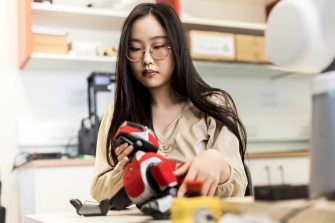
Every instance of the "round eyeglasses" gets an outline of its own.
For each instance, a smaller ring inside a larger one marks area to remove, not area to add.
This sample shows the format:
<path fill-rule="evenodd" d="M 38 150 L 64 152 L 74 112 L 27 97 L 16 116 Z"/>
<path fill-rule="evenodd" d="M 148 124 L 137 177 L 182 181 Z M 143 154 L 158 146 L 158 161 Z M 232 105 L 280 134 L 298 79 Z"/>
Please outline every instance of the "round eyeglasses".
<path fill-rule="evenodd" d="M 168 57 L 171 47 L 167 44 L 163 43 L 155 43 L 150 46 L 149 51 L 153 59 L 158 60 L 163 60 Z M 127 54 L 126 55 L 129 60 L 136 63 L 142 60 L 145 54 L 146 50 L 147 49 L 135 46 L 129 46 L 127 50 Z"/>

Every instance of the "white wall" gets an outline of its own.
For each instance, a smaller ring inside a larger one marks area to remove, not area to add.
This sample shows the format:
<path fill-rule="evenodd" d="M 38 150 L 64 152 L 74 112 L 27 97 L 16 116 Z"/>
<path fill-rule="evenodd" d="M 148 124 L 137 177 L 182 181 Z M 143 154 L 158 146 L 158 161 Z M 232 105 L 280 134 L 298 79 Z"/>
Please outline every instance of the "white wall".
<path fill-rule="evenodd" d="M 90 72 L 37 70 L 21 71 L 17 69 L 17 59 L 18 55 L 17 50 L 17 0 L 0 0 L 0 110 L 0 169 L 2 186 L 1 203 L 7 209 L 6 218 L 6 223 L 16 223 L 20 222 L 18 177 L 16 173 L 11 171 L 15 155 L 19 152 L 26 149 L 42 150 L 42 151 L 54 149 L 54 144 L 58 139 L 63 149 L 65 144 L 69 141 L 70 137 L 75 137 L 80 127 L 80 120 L 88 115 L 86 84 L 86 79 Z M 24 121 L 29 119 L 34 120 L 23 133 L 20 130 Z M 51 142 L 51 147 L 42 144 L 47 141 Z M 49 190 L 57 190 L 58 188 L 49 188 Z M 53 126 L 47 127 L 48 123 Z"/>
<path fill-rule="evenodd" d="M 247 130 L 248 140 L 248 152 L 266 152 L 278 150 L 301 149 L 309 148 L 309 144 L 311 117 L 311 107 L 310 84 L 313 75 L 303 74 L 294 74 L 286 76 L 279 76 L 283 71 L 263 68 L 259 66 L 246 65 L 242 68 L 238 68 L 231 66 L 227 68 L 212 70 L 209 67 L 205 69 L 198 69 L 199 74 L 211 85 L 223 89 L 230 93 L 234 100 L 238 109 L 239 114 Z"/>
<path fill-rule="evenodd" d="M 2 186 L 2 192 L 1 197 L 2 203 L 6 208 L 7 212 L 6 217 L 6 222 L 14 223 L 19 222 L 19 215 L 17 186 L 15 180 L 15 175 L 11 172 L 12 162 L 15 155 L 18 151 L 17 140 L 16 122 L 18 116 L 26 111 L 27 106 L 27 102 L 23 93 L 23 89 L 17 68 L 17 44 L 16 40 L 17 36 L 16 11 L 16 1 L 12 0 L 0 0 L 0 84 L 0 166 Z"/>

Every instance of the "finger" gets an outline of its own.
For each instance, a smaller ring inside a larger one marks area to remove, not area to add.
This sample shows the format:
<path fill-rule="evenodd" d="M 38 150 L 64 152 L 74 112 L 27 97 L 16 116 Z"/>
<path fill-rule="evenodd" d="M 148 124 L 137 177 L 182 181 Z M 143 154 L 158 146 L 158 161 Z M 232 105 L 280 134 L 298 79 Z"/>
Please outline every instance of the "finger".
<path fill-rule="evenodd" d="M 124 142 L 123 144 L 122 144 L 115 148 L 115 153 L 117 156 L 121 154 L 119 153 L 122 153 L 123 150 L 126 146 Z"/>
<path fill-rule="evenodd" d="M 202 182 L 205 182 L 203 183 L 201 191 L 202 195 L 206 195 L 205 196 L 209 194 L 210 186 L 211 188 L 212 181 L 208 180 Z"/>
<path fill-rule="evenodd" d="M 183 182 L 178 191 L 177 196 L 180 197 L 184 196 L 184 193 L 185 195 L 187 189 L 186 186 L 186 182 L 188 181 L 192 181 L 196 179 L 196 172 L 191 169 L 190 169 L 187 174 L 183 181 Z"/>
<path fill-rule="evenodd" d="M 132 152 L 134 147 L 132 146 L 134 145 L 132 145 L 128 146 L 124 151 L 123 154 L 125 154 L 127 156 Z"/>
<path fill-rule="evenodd" d="M 127 143 L 124 143 L 119 146 L 117 148 L 116 146 L 115 153 L 118 157 L 128 145 Z"/>
<path fill-rule="evenodd" d="M 181 176 L 185 174 L 188 170 L 190 166 L 190 162 L 188 162 L 186 163 L 173 172 L 176 176 Z"/>
<path fill-rule="evenodd" d="M 126 156 L 128 156 L 133 149 L 133 148 L 132 144 L 131 146 L 126 147 L 121 154 L 119 154 L 117 158 L 119 162 L 121 160 Z"/>
<path fill-rule="evenodd" d="M 125 156 L 122 152 L 118 157 L 117 155 L 117 159 L 119 162 L 122 161 Z"/>
<path fill-rule="evenodd" d="M 217 189 L 218 184 L 217 184 L 214 182 L 213 182 L 210 187 L 209 189 L 208 196 L 214 196 Z"/>
<path fill-rule="evenodd" d="M 183 184 L 179 187 L 177 194 L 177 197 L 181 197 L 185 195 L 184 194 L 186 193 L 186 186 L 187 185 Z"/>
<path fill-rule="evenodd" d="M 187 173 L 184 179 L 183 183 L 187 182 L 188 181 L 192 181 L 196 179 L 197 177 L 197 171 L 194 170 L 194 168 L 189 168 Z"/>
<path fill-rule="evenodd" d="M 128 162 L 129 158 L 126 156 L 121 160 L 120 159 L 119 164 L 122 169 L 124 169 L 126 165 Z"/>

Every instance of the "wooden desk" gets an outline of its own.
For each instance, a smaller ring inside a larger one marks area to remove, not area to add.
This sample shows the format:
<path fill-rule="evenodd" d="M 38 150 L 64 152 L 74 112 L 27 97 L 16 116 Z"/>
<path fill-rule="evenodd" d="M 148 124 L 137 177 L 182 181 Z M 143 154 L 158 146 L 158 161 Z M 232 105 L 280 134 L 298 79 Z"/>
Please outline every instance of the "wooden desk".
<path fill-rule="evenodd" d="M 269 222 L 270 219 L 275 222 L 300 223 L 335 223 L 335 202 L 331 201 L 327 201 L 322 199 L 318 200 L 292 200 L 273 202 L 254 201 L 252 197 L 247 197 L 245 198 L 230 198 L 222 200 L 222 209 L 224 213 L 240 215 L 243 223 L 243 215 L 253 216 L 254 222 Z M 110 211 L 107 216 L 89 217 L 78 216 L 74 210 L 71 212 L 66 212 L 47 214 L 43 214 L 29 215 L 25 217 L 26 223 L 115 223 L 170 223 L 170 220 L 154 220 L 149 216 L 144 215 L 134 206 L 126 210 L 118 211 Z M 220 223 L 230 223 L 232 222 L 224 220 Z M 261 221 L 256 221 L 256 219 L 264 219 Z"/>
<path fill-rule="evenodd" d="M 73 208 L 73 212 L 57 213 L 49 214 L 29 215 L 25 217 L 25 222 L 28 223 L 145 223 L 143 222 L 150 223 L 158 222 L 161 223 L 169 223 L 171 220 L 162 220 L 158 221 L 154 220 L 149 216 L 143 215 L 136 207 L 132 207 L 127 210 L 117 211 L 110 211 L 107 216 L 86 217 L 80 216 L 76 214 Z"/>
<path fill-rule="evenodd" d="M 225 213 L 249 214 L 256 216 L 265 216 L 271 219 L 275 222 L 298 223 L 335 223 L 335 202 L 326 200 L 321 198 L 316 200 L 287 200 L 271 202 L 269 201 L 254 201 L 253 198 L 231 198 L 223 200 L 222 204 L 222 208 Z M 258 222 L 264 222 L 263 220 Z"/>
<path fill-rule="evenodd" d="M 79 159 L 47 159 L 43 160 L 35 160 L 30 162 L 26 164 L 19 168 L 34 168 L 53 167 L 62 167 L 69 166 L 67 167 L 76 166 L 93 166 L 94 164 L 94 159 L 85 159 L 87 160 Z"/>

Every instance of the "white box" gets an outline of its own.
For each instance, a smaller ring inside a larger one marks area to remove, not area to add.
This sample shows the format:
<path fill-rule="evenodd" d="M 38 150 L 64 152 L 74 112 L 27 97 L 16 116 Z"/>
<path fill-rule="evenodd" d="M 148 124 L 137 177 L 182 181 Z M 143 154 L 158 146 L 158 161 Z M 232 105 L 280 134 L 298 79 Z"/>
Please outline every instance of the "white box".
<path fill-rule="evenodd" d="M 234 34 L 217 32 L 199 31 L 192 30 L 189 32 L 190 38 L 190 52 L 193 59 L 198 59 L 221 60 L 226 60 L 230 61 L 235 60 L 235 45 Z"/>

